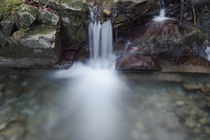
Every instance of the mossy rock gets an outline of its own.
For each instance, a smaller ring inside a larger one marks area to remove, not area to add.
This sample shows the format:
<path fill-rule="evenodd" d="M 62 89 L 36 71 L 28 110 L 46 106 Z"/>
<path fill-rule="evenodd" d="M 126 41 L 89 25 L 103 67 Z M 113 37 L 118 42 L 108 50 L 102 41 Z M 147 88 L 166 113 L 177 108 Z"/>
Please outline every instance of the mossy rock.
<path fill-rule="evenodd" d="M 38 12 L 37 20 L 41 23 L 47 25 L 57 26 L 59 22 L 59 17 L 58 16 L 54 14 L 49 12 L 49 11 L 43 9 L 39 9 Z"/>
<path fill-rule="evenodd" d="M 1 4 L 1 6 L 0 10 L 1 8 L 0 12 L 2 12 L 4 17 L 4 19 L 5 19 L 12 14 L 13 14 L 18 10 L 18 6 L 22 4 L 23 4 L 22 0 L 3 0 Z"/>
<path fill-rule="evenodd" d="M 27 28 L 31 26 L 36 19 L 38 13 L 38 9 L 36 7 L 29 5 L 23 4 L 17 7 L 17 20 L 16 24 L 18 28 Z"/>
<path fill-rule="evenodd" d="M 88 5 L 87 7 L 87 3 L 82 0 L 61 0 L 60 3 L 61 9 L 67 9 L 77 11 L 87 11 Z"/>

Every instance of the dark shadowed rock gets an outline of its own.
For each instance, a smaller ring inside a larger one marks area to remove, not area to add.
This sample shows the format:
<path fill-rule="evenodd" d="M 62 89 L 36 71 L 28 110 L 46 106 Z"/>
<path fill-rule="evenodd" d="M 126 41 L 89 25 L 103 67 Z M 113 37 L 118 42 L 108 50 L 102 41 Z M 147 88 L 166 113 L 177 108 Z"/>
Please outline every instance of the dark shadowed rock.
<path fill-rule="evenodd" d="M 13 18 L 12 19 L 8 19 L 1 21 L 0 26 L 1 24 L 2 32 L 5 33 L 3 34 L 7 36 L 11 35 L 12 32 L 14 27 L 15 21 Z"/>
<path fill-rule="evenodd" d="M 198 56 L 184 56 L 177 58 L 174 62 L 178 64 L 191 65 L 195 65 L 206 66 L 210 66 L 210 60 L 209 62 L 206 58 Z"/>
<path fill-rule="evenodd" d="M 198 25 L 201 29 L 203 31 L 209 34 L 210 36 L 210 4 L 208 5 L 206 5 L 199 9 L 200 13 L 199 11 L 198 21 Z"/>

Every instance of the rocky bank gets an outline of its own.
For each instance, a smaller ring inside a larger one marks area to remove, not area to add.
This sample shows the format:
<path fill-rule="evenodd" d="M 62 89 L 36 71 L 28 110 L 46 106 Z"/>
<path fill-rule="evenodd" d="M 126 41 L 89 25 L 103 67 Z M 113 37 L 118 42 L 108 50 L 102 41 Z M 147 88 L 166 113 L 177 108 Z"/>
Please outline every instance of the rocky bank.
<path fill-rule="evenodd" d="M 208 0 L 185 0 L 184 5 L 184 9 L 180 9 L 181 1 L 172 0 L 166 1 L 163 6 L 159 0 L 102 0 L 88 0 L 86 1 L 80 0 L 2 0 L 0 11 L 0 66 L 9 67 L 44 67 L 53 66 L 57 64 L 63 65 L 63 61 L 71 65 L 74 61 L 85 60 L 89 57 L 88 40 L 88 28 L 90 9 L 96 7 L 94 11 L 101 21 L 111 18 L 113 26 L 115 43 L 115 49 L 117 56 L 117 69 L 129 71 L 158 71 L 162 69 L 162 61 L 166 61 L 173 65 L 192 65 L 208 67 L 210 65 L 207 59 L 206 49 L 209 45 L 210 23 L 210 4 Z M 159 15 L 160 9 L 165 5 L 166 16 L 171 19 L 161 23 L 152 21 L 153 17 Z M 179 22 L 182 16 L 183 23 Z M 182 10 L 182 15 L 179 14 Z"/>

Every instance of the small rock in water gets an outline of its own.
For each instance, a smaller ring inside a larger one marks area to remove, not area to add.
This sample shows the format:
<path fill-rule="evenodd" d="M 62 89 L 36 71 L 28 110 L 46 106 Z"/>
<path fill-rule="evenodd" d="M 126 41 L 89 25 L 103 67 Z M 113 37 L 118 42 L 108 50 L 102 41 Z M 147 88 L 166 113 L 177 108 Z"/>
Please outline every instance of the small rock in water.
<path fill-rule="evenodd" d="M 200 127 L 196 127 L 193 131 L 195 132 L 193 133 L 199 134 L 201 131 Z"/>
<path fill-rule="evenodd" d="M 202 124 L 207 124 L 208 122 L 208 118 L 204 117 L 202 118 L 198 121 Z"/>
<path fill-rule="evenodd" d="M 210 134 L 210 127 L 205 127 L 205 132 L 206 134 Z"/>
<path fill-rule="evenodd" d="M 183 101 L 177 101 L 176 104 L 181 106 L 185 104 L 184 103 Z"/>
<path fill-rule="evenodd" d="M 103 12 L 106 16 L 110 16 L 111 15 L 111 11 L 107 9 L 104 9 Z"/>
<path fill-rule="evenodd" d="M 191 118 L 189 118 L 185 121 L 185 125 L 190 128 L 194 128 L 196 126 L 196 122 Z"/>

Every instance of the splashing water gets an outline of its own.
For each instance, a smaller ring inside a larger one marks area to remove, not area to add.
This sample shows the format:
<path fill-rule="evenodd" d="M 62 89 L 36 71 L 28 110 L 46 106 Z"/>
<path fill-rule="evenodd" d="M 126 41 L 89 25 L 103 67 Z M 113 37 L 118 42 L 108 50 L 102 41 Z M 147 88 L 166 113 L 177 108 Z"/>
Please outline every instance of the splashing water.
<path fill-rule="evenodd" d="M 210 47 L 207 47 L 206 51 L 207 57 L 207 58 L 210 62 Z"/>
<path fill-rule="evenodd" d="M 171 18 L 166 17 L 165 9 L 161 9 L 160 12 L 159 16 L 155 16 L 153 19 L 154 22 L 163 22 L 170 19 Z"/>
<path fill-rule="evenodd" d="M 125 84 L 121 79 L 118 74 L 115 70 L 115 56 L 113 52 L 112 28 L 111 21 L 109 20 L 103 23 L 103 24 L 95 20 L 94 14 L 91 11 L 91 22 L 89 25 L 89 40 L 90 54 L 91 58 L 87 64 L 78 63 L 74 64 L 71 69 L 67 70 L 60 71 L 56 73 L 56 77 L 61 78 L 68 78 L 71 83 L 66 91 L 70 92 L 68 95 L 69 101 L 68 105 L 74 108 L 73 110 L 80 110 L 78 114 L 78 121 L 76 118 L 76 127 L 74 131 L 73 138 L 76 140 L 118 140 L 122 138 L 118 135 L 123 127 L 121 126 L 122 122 L 120 122 L 120 109 L 116 106 L 119 102 L 119 96 L 127 89 Z M 76 102 L 80 105 L 73 106 L 72 102 Z"/>

